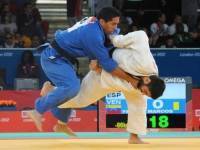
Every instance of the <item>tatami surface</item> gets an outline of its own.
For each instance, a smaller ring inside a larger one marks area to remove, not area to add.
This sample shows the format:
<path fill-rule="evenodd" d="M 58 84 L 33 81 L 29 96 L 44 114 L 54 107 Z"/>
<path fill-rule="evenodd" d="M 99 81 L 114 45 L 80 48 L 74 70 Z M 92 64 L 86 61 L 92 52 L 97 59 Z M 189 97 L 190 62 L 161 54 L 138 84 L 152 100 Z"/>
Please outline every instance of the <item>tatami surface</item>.
<path fill-rule="evenodd" d="M 178 133 L 171 132 L 169 133 L 153 133 L 141 138 L 150 144 L 140 144 L 136 145 L 128 144 L 127 141 L 128 134 L 124 133 L 80 133 L 80 138 L 75 139 L 71 139 L 66 137 L 62 134 L 52 133 L 33 133 L 7 134 L 0 134 L 0 150 L 200 150 L 200 133 L 194 133 L 190 132 L 189 134 L 180 132 Z M 169 135 L 168 136 L 163 135 Z M 28 137 L 29 134 L 29 139 Z"/>

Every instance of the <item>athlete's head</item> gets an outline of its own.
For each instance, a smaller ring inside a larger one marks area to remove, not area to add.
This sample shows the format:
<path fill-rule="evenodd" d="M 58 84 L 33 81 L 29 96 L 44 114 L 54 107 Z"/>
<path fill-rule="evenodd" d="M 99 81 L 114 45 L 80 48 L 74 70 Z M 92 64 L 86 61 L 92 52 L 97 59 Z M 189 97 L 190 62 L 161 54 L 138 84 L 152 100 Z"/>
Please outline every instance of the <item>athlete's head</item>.
<path fill-rule="evenodd" d="M 142 77 L 138 84 L 138 88 L 143 94 L 148 96 L 149 97 L 154 98 L 152 99 L 156 99 L 161 96 L 162 96 L 162 95 L 164 91 L 166 86 L 165 85 L 164 81 L 162 79 L 155 75 L 151 75 L 153 76 L 146 77 Z"/>
<path fill-rule="evenodd" d="M 102 8 L 99 12 L 97 16 L 97 18 L 99 21 L 105 33 L 108 34 L 112 33 L 117 27 L 118 23 L 119 25 L 120 17 L 120 12 L 116 9 L 112 7 L 106 7 Z"/>

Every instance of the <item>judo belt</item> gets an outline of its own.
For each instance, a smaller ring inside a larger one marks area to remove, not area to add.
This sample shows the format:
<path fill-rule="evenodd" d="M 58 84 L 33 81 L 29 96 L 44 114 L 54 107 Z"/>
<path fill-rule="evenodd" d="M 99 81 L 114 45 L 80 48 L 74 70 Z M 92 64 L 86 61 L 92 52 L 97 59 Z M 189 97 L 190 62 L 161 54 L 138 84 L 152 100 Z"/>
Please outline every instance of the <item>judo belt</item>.
<path fill-rule="evenodd" d="M 54 40 L 51 42 L 51 45 L 57 52 L 60 56 L 61 57 L 63 57 L 70 61 L 73 65 L 77 65 L 77 69 L 78 68 L 78 64 L 79 64 L 78 60 L 74 57 L 72 56 L 59 46 L 57 42 Z"/>

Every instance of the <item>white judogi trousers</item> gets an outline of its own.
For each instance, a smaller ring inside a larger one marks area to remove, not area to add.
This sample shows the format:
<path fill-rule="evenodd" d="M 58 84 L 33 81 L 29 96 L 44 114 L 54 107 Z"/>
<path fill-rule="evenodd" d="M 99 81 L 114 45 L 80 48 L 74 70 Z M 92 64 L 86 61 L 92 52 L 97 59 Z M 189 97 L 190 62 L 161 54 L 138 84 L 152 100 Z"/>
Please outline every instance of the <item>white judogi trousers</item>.
<path fill-rule="evenodd" d="M 106 80 L 108 79 L 109 80 L 110 79 L 106 77 L 105 81 L 105 76 L 109 76 L 111 75 L 103 70 L 101 74 L 97 74 L 97 73 L 93 71 L 90 71 L 83 80 L 81 86 L 80 92 L 79 93 L 76 97 L 58 107 L 63 108 L 80 108 L 85 107 L 91 104 L 96 102 L 108 94 L 114 92 L 121 90 L 123 93 L 127 101 L 128 111 L 128 117 L 127 130 L 131 133 L 139 134 L 142 135 L 146 134 L 146 101 L 141 92 L 132 88 L 132 90 L 128 90 L 125 88 L 119 87 L 119 84 L 113 83 L 111 86 L 110 81 L 109 83 L 105 85 Z"/>

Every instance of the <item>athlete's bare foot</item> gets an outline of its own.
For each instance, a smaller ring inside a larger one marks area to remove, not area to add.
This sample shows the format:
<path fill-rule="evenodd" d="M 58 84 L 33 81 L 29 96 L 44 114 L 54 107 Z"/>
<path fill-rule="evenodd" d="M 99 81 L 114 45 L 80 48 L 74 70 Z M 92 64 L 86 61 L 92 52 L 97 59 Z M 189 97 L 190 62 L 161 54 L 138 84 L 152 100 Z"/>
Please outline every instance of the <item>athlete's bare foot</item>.
<path fill-rule="evenodd" d="M 31 118 L 32 119 L 36 126 L 39 131 L 42 132 L 42 115 L 38 112 L 35 110 L 28 110 L 30 111 L 26 111 L 26 112 L 30 119 Z"/>
<path fill-rule="evenodd" d="M 135 134 L 131 133 L 128 141 L 129 144 L 148 144 L 148 143 L 143 141 L 139 138 L 137 134 Z"/>
<path fill-rule="evenodd" d="M 51 91 L 55 88 L 53 87 L 55 86 L 51 85 L 52 84 L 48 81 L 46 81 L 43 85 L 43 86 L 40 93 L 41 96 L 45 96 Z"/>
<path fill-rule="evenodd" d="M 58 123 L 54 126 L 53 130 L 56 132 L 60 132 L 65 133 L 70 136 L 72 137 L 76 137 L 76 134 L 71 130 L 73 129 L 69 128 L 66 124 L 62 124 Z"/>

